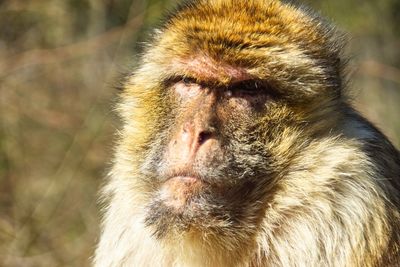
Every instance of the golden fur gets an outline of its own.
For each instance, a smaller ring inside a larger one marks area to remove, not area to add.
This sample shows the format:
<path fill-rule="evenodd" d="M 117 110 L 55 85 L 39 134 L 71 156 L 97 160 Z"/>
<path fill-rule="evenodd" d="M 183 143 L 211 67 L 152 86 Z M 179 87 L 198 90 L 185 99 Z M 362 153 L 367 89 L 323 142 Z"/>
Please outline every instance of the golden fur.
<path fill-rule="evenodd" d="M 272 0 L 235 1 L 231 0 L 200 0 L 182 6 L 154 36 L 142 58 L 142 63 L 129 79 L 122 94 L 119 109 L 124 125 L 117 145 L 113 167 L 103 193 L 105 203 L 103 229 L 94 260 L 96 267 L 123 266 L 196 266 L 213 267 L 236 266 L 352 266 L 357 267 L 400 266 L 400 158 L 398 152 L 383 135 L 348 105 L 344 90 L 343 59 L 341 52 L 343 40 L 334 28 L 316 16 L 289 4 Z M 217 81 L 218 85 L 229 84 L 236 77 L 257 77 L 270 80 L 283 100 L 270 106 L 257 120 L 256 142 L 273 156 L 272 164 L 274 171 L 273 180 L 256 192 L 257 201 L 247 204 L 246 214 L 233 231 L 223 230 L 231 228 L 229 220 L 215 222 L 222 233 L 210 229 L 211 222 L 199 222 L 198 230 L 176 231 L 161 240 L 155 237 L 152 227 L 145 224 L 146 206 L 151 196 L 149 188 L 142 181 L 144 161 L 152 144 L 153 136 L 165 122 L 172 107 L 167 97 L 161 92 L 162 82 L 176 76 L 189 76 L 201 81 Z"/>

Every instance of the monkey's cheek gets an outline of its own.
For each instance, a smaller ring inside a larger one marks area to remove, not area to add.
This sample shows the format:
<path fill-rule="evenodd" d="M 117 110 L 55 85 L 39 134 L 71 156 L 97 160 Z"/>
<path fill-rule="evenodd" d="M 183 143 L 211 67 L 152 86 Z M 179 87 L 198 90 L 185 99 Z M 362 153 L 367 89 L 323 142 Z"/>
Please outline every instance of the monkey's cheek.
<path fill-rule="evenodd" d="M 185 177 L 177 176 L 179 177 L 174 177 L 165 182 L 162 186 L 160 192 L 160 197 L 164 204 L 169 207 L 177 211 L 182 210 L 188 203 L 192 199 L 200 193 L 204 186 L 204 183 L 200 179 L 193 177 Z"/>

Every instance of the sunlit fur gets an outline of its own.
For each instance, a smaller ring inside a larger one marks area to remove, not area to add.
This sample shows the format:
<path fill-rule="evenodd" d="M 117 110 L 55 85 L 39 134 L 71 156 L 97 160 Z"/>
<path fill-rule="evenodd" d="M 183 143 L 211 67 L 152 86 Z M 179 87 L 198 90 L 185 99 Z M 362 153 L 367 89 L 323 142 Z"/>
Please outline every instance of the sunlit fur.
<path fill-rule="evenodd" d="M 142 58 L 142 62 L 129 78 L 122 93 L 119 108 L 123 123 L 115 154 L 113 167 L 103 192 L 104 208 L 103 229 L 94 260 L 95 266 L 202 266 L 206 267 L 243 266 L 358 266 L 362 267 L 385 266 L 400 266 L 400 217 L 399 213 L 400 161 L 398 152 L 382 134 L 350 107 L 346 98 L 343 58 L 341 54 L 343 40 L 334 28 L 320 18 L 290 4 L 269 0 L 203 0 L 186 4 L 170 17 L 164 27 L 156 31 Z M 258 186 L 251 196 L 237 200 L 247 208 L 238 207 L 242 218 L 234 222 L 228 216 L 224 219 L 194 221 L 197 231 L 187 231 L 171 226 L 170 234 L 157 236 L 157 223 L 146 225 L 154 184 L 146 180 L 165 143 L 173 123 L 174 105 L 165 91 L 165 81 L 177 76 L 191 76 L 201 81 L 216 80 L 223 85 L 242 75 L 242 70 L 258 78 L 268 80 L 278 93 L 275 100 L 252 120 L 237 119 L 232 129 L 230 144 L 233 153 L 244 153 L 236 158 L 238 165 L 256 166 L 265 171 L 265 176 L 257 179 Z M 248 157 L 255 148 L 260 152 Z"/>

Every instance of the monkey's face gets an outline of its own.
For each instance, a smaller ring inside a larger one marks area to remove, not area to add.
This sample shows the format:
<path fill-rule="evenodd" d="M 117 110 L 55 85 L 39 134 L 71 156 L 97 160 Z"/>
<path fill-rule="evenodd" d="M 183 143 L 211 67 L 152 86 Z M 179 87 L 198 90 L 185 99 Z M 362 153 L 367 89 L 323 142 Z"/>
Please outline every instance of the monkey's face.
<path fill-rule="evenodd" d="M 307 124 L 322 114 L 324 110 L 333 107 L 340 86 L 338 50 L 323 33 L 327 30 L 316 27 L 312 20 L 290 7 L 283 8 L 281 2 L 247 1 L 226 1 L 210 6 L 207 1 L 199 1 L 197 6 L 184 9 L 170 20 L 145 54 L 142 65 L 136 72 L 126 93 L 124 106 L 127 129 L 137 128 L 147 134 L 147 138 L 127 136 L 126 142 L 136 138 L 135 152 L 140 158 L 139 174 L 146 213 L 146 223 L 152 227 L 157 235 L 194 230 L 228 233 L 223 228 L 235 231 L 235 227 L 257 225 L 269 199 L 273 197 L 277 182 L 283 176 L 282 172 L 290 163 L 290 157 L 299 151 L 304 140 L 296 140 L 299 131 L 308 132 Z M 133 94 L 137 99 L 137 107 L 132 110 L 129 100 Z M 330 118 L 317 124 L 327 129 L 326 123 Z M 287 18 L 293 18 L 290 24 L 286 24 Z M 229 2 L 230 6 L 227 10 L 224 5 Z M 136 125 L 130 125 L 132 119 Z"/>
<path fill-rule="evenodd" d="M 275 97 L 269 84 L 264 81 L 242 76 L 233 78 L 227 86 L 211 82 L 201 82 L 193 78 L 185 77 L 176 77 L 164 83 L 165 97 L 171 106 L 170 111 L 160 122 L 170 126 L 160 128 L 160 132 L 154 135 L 154 146 L 149 149 L 143 168 L 153 189 L 151 202 L 148 207 L 147 223 L 156 224 L 158 236 L 171 228 L 186 230 L 191 227 L 197 228 L 230 226 L 239 220 L 247 219 L 249 205 L 256 206 L 257 201 L 261 201 L 265 192 L 272 181 L 271 159 L 265 147 L 265 140 L 256 135 L 267 106 L 273 102 Z"/>

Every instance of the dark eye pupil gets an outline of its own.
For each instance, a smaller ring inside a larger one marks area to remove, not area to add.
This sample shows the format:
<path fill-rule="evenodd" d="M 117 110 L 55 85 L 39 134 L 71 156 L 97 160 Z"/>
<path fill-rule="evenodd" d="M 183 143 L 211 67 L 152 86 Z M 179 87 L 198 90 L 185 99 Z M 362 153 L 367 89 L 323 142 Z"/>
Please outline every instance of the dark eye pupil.
<path fill-rule="evenodd" d="M 183 77 L 182 80 L 183 83 L 187 85 L 188 84 L 192 84 L 196 82 L 194 78 L 188 77 Z"/>
<path fill-rule="evenodd" d="M 257 81 L 244 81 L 232 85 L 228 87 L 228 90 L 232 92 L 233 95 L 241 96 L 242 95 L 252 96 L 257 95 L 263 92 L 263 86 Z"/>
<path fill-rule="evenodd" d="M 257 82 L 248 82 L 250 83 L 246 83 L 244 87 L 245 90 L 250 91 L 256 91 L 258 89 L 258 85 Z"/>

